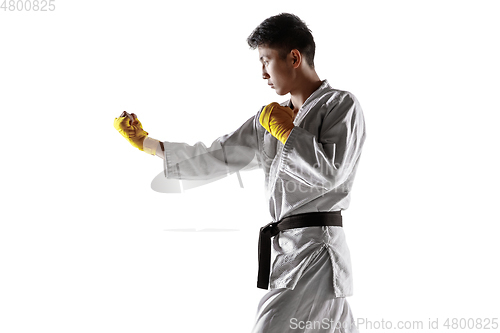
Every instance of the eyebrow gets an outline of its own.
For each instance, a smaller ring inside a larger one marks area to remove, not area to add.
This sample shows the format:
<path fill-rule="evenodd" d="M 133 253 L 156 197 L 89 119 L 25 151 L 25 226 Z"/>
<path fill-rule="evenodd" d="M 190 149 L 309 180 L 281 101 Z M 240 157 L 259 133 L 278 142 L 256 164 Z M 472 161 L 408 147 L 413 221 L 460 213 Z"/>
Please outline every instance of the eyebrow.
<path fill-rule="evenodd" d="M 264 57 L 265 58 L 269 59 L 269 57 L 267 55 L 264 55 L 260 57 L 259 60 L 262 61 Z"/>

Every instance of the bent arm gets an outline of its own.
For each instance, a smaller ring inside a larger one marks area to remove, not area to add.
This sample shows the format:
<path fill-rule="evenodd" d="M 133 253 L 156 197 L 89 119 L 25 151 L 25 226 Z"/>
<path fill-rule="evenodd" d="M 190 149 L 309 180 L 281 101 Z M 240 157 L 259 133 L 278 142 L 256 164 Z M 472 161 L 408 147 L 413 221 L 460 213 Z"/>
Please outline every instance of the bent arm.
<path fill-rule="evenodd" d="M 344 184 L 355 173 L 366 134 L 362 110 L 358 102 L 353 95 L 346 93 L 340 101 L 325 115 L 318 138 L 305 129 L 297 126 L 293 128 L 283 148 L 283 154 L 280 166 L 280 177 L 285 181 L 298 182 L 300 186 L 321 192 L 335 190 L 342 186 L 343 191 L 348 190 L 349 184 Z"/>

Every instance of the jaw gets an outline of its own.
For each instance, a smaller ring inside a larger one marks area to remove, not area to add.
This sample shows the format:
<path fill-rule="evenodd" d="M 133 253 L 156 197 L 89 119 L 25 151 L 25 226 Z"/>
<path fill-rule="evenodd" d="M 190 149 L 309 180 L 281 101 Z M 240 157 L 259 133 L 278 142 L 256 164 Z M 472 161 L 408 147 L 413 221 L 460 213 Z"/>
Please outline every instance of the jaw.
<path fill-rule="evenodd" d="M 274 87 L 275 92 L 279 95 L 282 96 L 283 96 L 289 93 L 290 92 L 279 88 Z"/>
<path fill-rule="evenodd" d="M 276 80 L 281 82 L 278 82 L 273 82 L 273 87 L 272 87 L 278 95 L 282 96 L 286 95 L 291 92 L 292 88 L 289 81 L 288 83 L 286 79 L 284 80 Z M 279 84 L 277 85 L 276 83 L 277 83 Z"/>

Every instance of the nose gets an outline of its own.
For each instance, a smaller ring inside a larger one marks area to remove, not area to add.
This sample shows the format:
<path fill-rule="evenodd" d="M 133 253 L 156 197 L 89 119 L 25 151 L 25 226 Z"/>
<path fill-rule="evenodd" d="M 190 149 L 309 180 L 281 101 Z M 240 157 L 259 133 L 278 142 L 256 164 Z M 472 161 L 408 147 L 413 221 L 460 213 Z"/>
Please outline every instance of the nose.
<path fill-rule="evenodd" d="M 270 77 L 268 73 L 266 71 L 264 66 L 263 65 L 262 72 L 262 78 L 265 79 L 269 79 Z"/>

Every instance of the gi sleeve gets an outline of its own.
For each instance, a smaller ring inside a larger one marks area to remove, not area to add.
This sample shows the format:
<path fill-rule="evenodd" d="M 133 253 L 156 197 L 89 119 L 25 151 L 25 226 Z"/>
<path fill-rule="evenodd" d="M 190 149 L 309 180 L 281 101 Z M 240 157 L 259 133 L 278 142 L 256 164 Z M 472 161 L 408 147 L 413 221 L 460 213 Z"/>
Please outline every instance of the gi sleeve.
<path fill-rule="evenodd" d="M 250 170 L 261 167 L 259 148 L 257 136 L 257 124 L 258 118 L 254 115 L 236 130 L 229 134 L 224 135 L 218 138 L 208 147 L 200 141 L 192 145 L 185 143 L 163 141 L 167 173 L 167 178 L 172 179 L 207 180 L 230 174 L 240 170 Z"/>
<path fill-rule="evenodd" d="M 291 181 L 298 182 L 301 187 L 329 192 L 337 189 L 344 184 L 356 169 L 357 162 L 360 157 L 363 144 L 366 136 L 364 118 L 361 108 L 357 100 L 352 94 L 345 92 L 325 114 L 319 130 L 319 135 L 315 136 L 305 129 L 298 126 L 293 128 L 283 148 L 282 160 L 280 164 L 279 175 L 284 181 Z"/>

